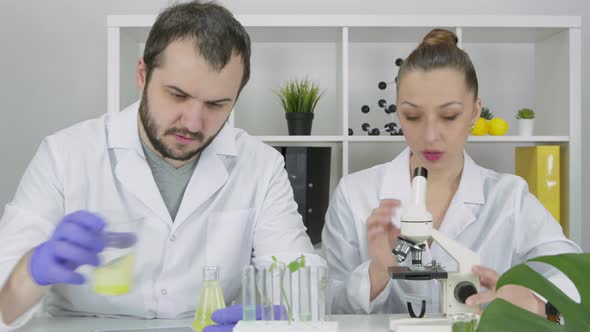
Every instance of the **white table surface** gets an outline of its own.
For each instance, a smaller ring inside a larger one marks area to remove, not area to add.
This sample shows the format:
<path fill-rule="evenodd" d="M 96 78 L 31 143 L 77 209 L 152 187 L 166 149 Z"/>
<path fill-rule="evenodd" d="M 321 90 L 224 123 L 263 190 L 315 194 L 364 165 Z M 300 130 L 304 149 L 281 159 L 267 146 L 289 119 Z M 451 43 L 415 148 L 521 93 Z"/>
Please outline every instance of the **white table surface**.
<path fill-rule="evenodd" d="M 190 327 L 192 322 L 192 318 L 177 320 L 165 320 L 157 319 L 149 320 L 93 318 L 71 317 L 39 317 L 35 318 L 22 328 L 17 330 L 19 332 L 90 332 L 114 330 L 137 329 L 147 329 L 146 332 L 150 329 L 159 328 L 182 327 Z M 360 332 L 364 331 L 379 332 L 389 332 L 389 318 L 393 316 L 404 317 L 408 315 L 331 315 L 330 320 L 339 321 L 339 332 Z"/>

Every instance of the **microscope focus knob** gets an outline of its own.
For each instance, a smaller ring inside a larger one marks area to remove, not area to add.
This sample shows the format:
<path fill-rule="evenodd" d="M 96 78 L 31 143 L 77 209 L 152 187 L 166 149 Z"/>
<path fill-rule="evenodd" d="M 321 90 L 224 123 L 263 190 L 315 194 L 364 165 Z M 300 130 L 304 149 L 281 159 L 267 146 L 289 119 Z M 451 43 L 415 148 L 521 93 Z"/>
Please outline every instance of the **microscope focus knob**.
<path fill-rule="evenodd" d="M 477 293 L 477 290 L 474 284 L 468 281 L 463 281 L 456 285 L 454 292 L 454 295 L 457 301 L 463 304 L 465 304 L 466 299 L 472 295 Z"/>

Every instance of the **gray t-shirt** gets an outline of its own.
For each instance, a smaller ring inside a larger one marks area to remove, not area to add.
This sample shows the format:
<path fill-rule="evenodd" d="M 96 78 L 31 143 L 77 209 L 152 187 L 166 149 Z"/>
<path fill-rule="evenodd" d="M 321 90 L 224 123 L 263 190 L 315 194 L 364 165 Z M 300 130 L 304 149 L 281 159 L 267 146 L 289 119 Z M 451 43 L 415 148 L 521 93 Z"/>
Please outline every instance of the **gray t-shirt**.
<path fill-rule="evenodd" d="M 198 158 L 178 168 L 171 165 L 148 148 L 142 141 L 142 145 L 146 159 L 151 169 L 155 181 L 173 221 L 174 221 L 182 200 L 185 190 L 198 162 Z"/>

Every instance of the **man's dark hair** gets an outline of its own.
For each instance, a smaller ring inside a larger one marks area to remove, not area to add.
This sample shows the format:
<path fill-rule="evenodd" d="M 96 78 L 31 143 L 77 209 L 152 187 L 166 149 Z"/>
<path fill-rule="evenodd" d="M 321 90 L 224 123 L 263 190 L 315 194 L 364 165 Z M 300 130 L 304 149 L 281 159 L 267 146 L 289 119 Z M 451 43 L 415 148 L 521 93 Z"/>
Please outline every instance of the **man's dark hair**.
<path fill-rule="evenodd" d="M 150 80 L 153 70 L 162 64 L 163 53 L 167 46 L 176 40 L 191 39 L 195 41 L 195 47 L 214 70 L 220 71 L 227 64 L 234 53 L 242 57 L 243 72 L 240 90 L 245 86 L 249 79 L 250 73 L 250 39 L 245 29 L 226 8 L 212 2 L 204 2 L 195 0 L 190 2 L 176 4 L 166 9 L 158 15 L 157 19 L 150 31 L 144 50 L 143 59 L 146 66 L 146 86 Z"/>

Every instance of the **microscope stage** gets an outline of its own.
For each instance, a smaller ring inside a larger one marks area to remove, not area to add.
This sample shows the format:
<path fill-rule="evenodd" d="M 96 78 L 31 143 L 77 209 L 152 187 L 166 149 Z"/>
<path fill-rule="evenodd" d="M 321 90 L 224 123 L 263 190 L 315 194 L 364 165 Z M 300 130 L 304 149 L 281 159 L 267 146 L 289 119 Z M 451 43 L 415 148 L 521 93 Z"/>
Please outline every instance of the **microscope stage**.
<path fill-rule="evenodd" d="M 429 266 L 397 266 L 393 267 L 389 267 L 389 272 L 392 279 L 419 280 L 444 279 L 448 279 L 448 272 L 442 268 L 438 266 L 433 268 Z"/>

